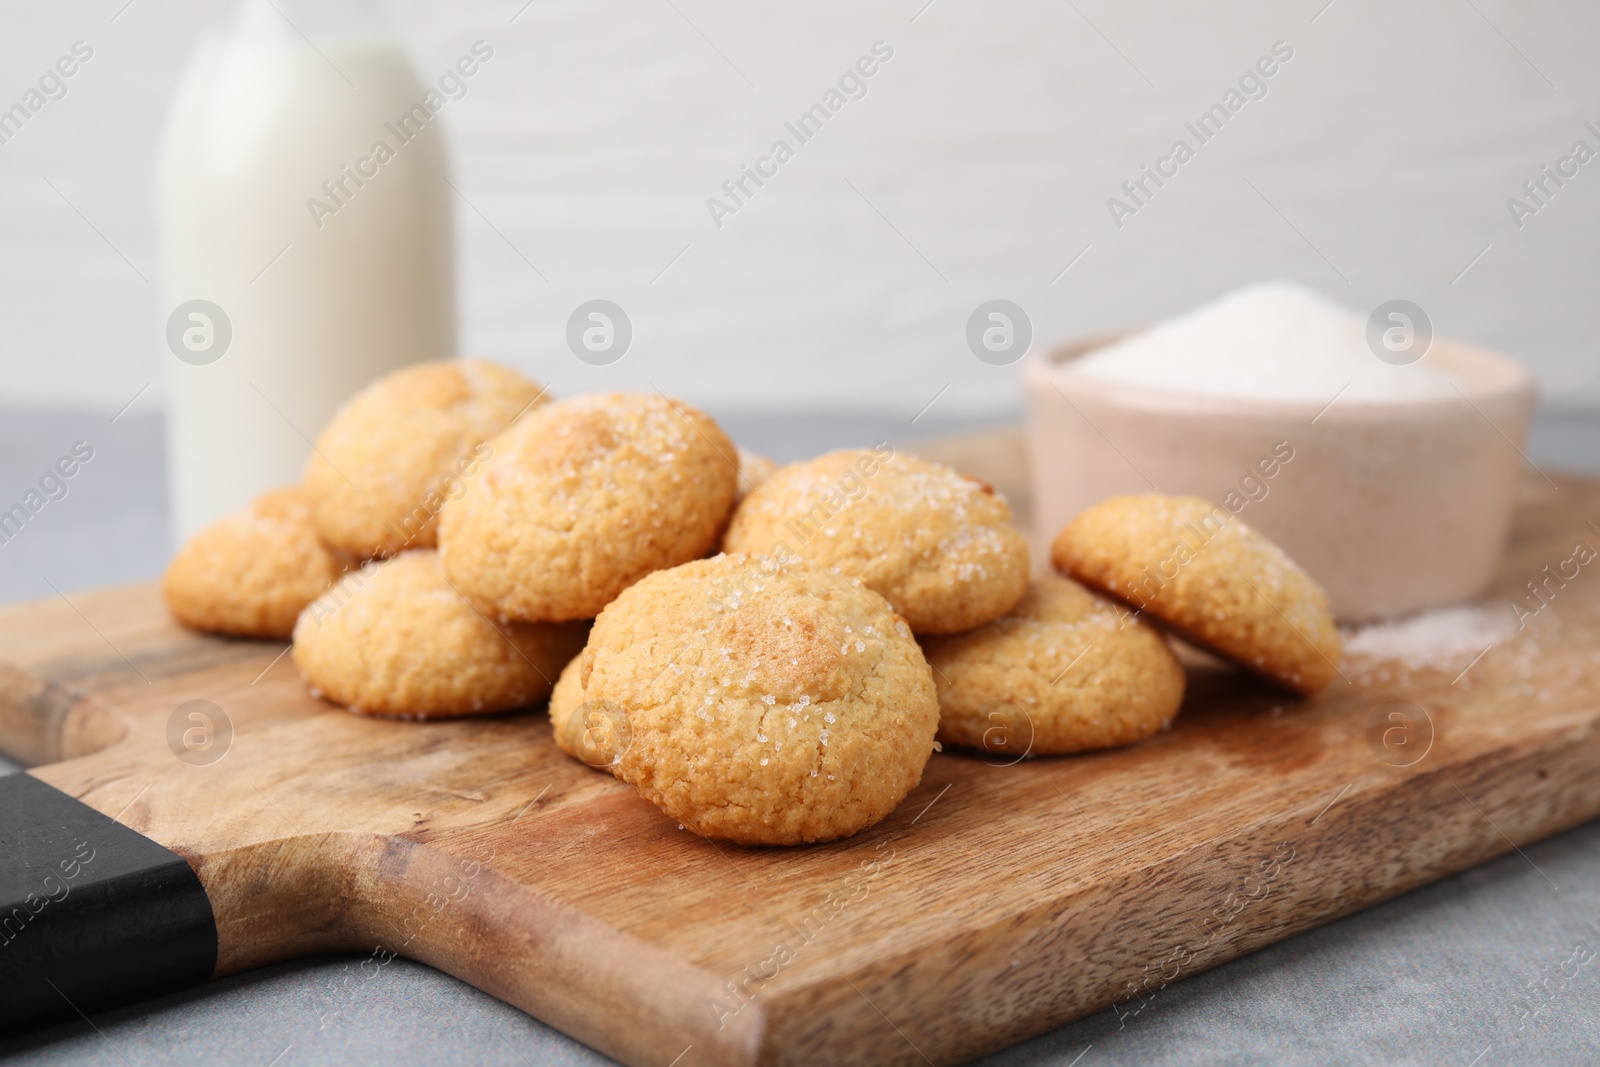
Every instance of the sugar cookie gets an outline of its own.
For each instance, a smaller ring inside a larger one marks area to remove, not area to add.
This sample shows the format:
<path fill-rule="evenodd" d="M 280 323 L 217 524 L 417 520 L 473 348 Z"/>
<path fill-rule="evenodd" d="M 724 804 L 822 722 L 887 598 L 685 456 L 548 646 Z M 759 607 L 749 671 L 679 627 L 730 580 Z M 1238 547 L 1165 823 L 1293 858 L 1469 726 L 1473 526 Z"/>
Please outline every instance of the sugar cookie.
<path fill-rule="evenodd" d="M 298 486 L 264 493 L 244 509 L 220 519 L 196 533 L 175 556 L 162 581 L 163 598 L 176 618 L 190 628 L 239 636 L 287 639 L 301 610 L 325 590 L 341 573 L 341 561 L 320 542 L 312 528 L 308 503 Z"/>
<path fill-rule="evenodd" d="M 652 574 L 623 593 L 601 613 L 579 662 L 585 708 L 614 723 L 613 772 L 694 833 L 746 844 L 793 844 L 845 837 L 879 821 L 916 785 L 933 748 L 939 708 L 928 666 L 909 630 L 879 595 L 836 573 L 736 555 L 723 555 Z"/>
<path fill-rule="evenodd" d="M 413 550 L 352 572 L 302 612 L 294 631 L 293 660 L 314 691 L 357 712 L 422 720 L 492 712 L 533 704 L 549 695 L 554 678 L 584 644 L 587 624 L 495 624 L 452 589 L 433 550 Z"/>
<path fill-rule="evenodd" d="M 749 494 L 736 511 L 723 542 L 725 550 L 756 555 L 793 555 L 822 568 L 835 568 L 884 596 L 916 633 L 955 633 L 992 621 L 1014 606 L 1026 590 L 1030 569 L 1028 546 L 1012 523 L 1009 504 L 987 484 L 945 466 L 895 452 L 885 444 L 870 450 L 846 450 L 782 468 Z"/>
<path fill-rule="evenodd" d="M 572 739 L 574 731 L 571 717 L 584 701 L 583 688 L 578 679 L 581 653 L 566 665 L 557 679 L 549 699 L 548 710 L 554 741 L 568 755 L 577 755 Z"/>
<path fill-rule="evenodd" d="M 446 500 L 458 496 L 492 451 L 484 443 L 508 427 L 518 414 L 544 398 L 542 387 L 514 371 L 488 361 L 471 359 L 424 363 L 400 369 L 370 384 L 342 407 L 321 434 L 303 475 L 317 531 L 327 544 L 360 557 L 389 555 L 407 548 L 430 548 L 436 545 L 436 517 Z"/>
<path fill-rule="evenodd" d="M 592 617 L 624 589 L 648 573 L 706 555 L 728 515 L 737 488 L 736 448 L 707 415 L 659 395 L 621 393 L 583 396 L 537 408 L 491 444 L 495 452 L 461 498 L 447 503 L 441 520 L 440 545 L 446 572 L 462 592 L 491 615 L 527 621 L 560 621 Z"/>
<path fill-rule="evenodd" d="M 1164 729 L 1179 711 L 1186 679 L 1164 636 L 1154 626 L 1121 606 L 1067 579 L 1049 576 L 1035 579 L 1021 602 L 1006 615 L 977 629 L 957 635 L 924 637 L 922 644 L 937 685 L 941 708 L 939 741 L 1016 757 L 1071 753 L 1130 744 Z"/>
<path fill-rule="evenodd" d="M 1092 507 L 1064 526 L 1051 547 L 1054 566 L 1081 582 L 1152 614 L 1192 641 L 1306 695 L 1325 687 L 1336 675 L 1342 644 L 1323 589 L 1281 549 L 1226 510 L 1199 498 L 1148 493 L 1112 498 Z"/>

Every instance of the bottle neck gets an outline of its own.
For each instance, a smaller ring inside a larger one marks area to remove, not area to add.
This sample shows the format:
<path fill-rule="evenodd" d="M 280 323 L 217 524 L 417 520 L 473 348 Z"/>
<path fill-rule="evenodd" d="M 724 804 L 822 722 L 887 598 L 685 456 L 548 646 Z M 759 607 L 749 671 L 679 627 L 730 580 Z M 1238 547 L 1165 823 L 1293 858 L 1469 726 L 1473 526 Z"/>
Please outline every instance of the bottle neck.
<path fill-rule="evenodd" d="M 381 0 L 235 0 L 220 28 L 227 37 L 260 41 L 309 39 L 314 45 L 350 40 L 367 41 L 393 41 L 395 34 Z"/>

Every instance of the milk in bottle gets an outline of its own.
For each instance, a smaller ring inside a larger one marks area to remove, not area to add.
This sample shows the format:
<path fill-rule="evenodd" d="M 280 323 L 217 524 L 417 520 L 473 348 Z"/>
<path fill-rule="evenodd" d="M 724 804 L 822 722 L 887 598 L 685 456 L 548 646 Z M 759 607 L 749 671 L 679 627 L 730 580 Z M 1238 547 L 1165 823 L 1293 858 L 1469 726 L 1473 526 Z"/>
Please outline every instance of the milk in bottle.
<path fill-rule="evenodd" d="M 338 405 L 370 380 L 406 363 L 454 355 L 454 281 L 451 206 L 442 133 L 424 102 L 425 90 L 372 0 L 240 0 L 230 21 L 204 37 L 181 83 L 167 123 L 158 176 L 163 352 L 168 384 L 168 446 L 174 534 L 179 540 L 267 488 L 297 482 L 312 442 Z"/>

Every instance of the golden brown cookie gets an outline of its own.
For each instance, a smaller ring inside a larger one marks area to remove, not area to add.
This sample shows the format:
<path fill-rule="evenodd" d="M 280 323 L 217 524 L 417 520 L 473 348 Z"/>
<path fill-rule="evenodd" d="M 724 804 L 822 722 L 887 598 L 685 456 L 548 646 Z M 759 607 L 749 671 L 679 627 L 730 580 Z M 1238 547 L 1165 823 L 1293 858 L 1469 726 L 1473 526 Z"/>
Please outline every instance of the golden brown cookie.
<path fill-rule="evenodd" d="M 448 503 L 441 518 L 440 541 L 446 572 L 462 592 L 490 614 L 524 621 L 560 621 L 593 617 L 624 589 L 648 573 L 706 555 L 731 509 L 737 486 L 736 448 L 709 417 L 691 407 L 655 394 L 591 394 L 537 408 L 491 444 L 495 452 L 461 498 Z"/>
<path fill-rule="evenodd" d="M 554 740 L 562 751 L 598 770 L 613 772 L 616 754 L 624 745 L 629 728 L 626 715 L 605 701 L 588 701 L 579 680 L 581 652 L 563 671 L 550 698 L 549 709 Z"/>
<path fill-rule="evenodd" d="M 1061 577 L 1036 578 L 1021 602 L 1004 617 L 964 634 L 924 637 L 921 642 L 935 678 L 941 706 L 939 741 L 1013 757 L 1061 754 L 1125 745 L 1144 739 L 1165 728 L 1178 711 L 1184 692 L 1185 674 L 1156 627 L 1121 606 Z"/>
<path fill-rule="evenodd" d="M 1335 677 L 1342 644 L 1323 589 L 1282 550 L 1225 509 L 1199 498 L 1148 493 L 1111 498 L 1088 509 L 1063 528 L 1051 546 L 1054 566 L 1082 582 L 1150 613 L 1189 639 L 1298 692 L 1308 694 L 1323 688 Z"/>
<path fill-rule="evenodd" d="M 288 639 L 301 610 L 326 589 L 341 573 L 341 561 L 320 542 L 312 526 L 307 501 L 298 486 L 265 493 L 242 510 L 222 518 L 196 533 L 175 556 L 162 581 L 162 592 L 169 609 L 180 622 L 197 630 L 251 637 Z"/>
<path fill-rule="evenodd" d="M 538 702 L 550 694 L 554 678 L 584 644 L 587 624 L 494 624 L 450 587 L 434 550 L 414 550 L 352 572 L 302 612 L 294 631 L 293 660 L 315 693 L 361 713 L 416 719 L 443 718 L 498 711 Z"/>
<path fill-rule="evenodd" d="M 693 832 L 746 844 L 794 844 L 846 837 L 883 819 L 918 782 L 934 743 L 939 709 L 929 669 L 910 631 L 881 597 L 846 577 L 795 563 L 722 555 L 653 574 L 628 589 L 601 613 L 579 662 L 585 707 L 600 726 L 612 719 L 613 772 Z"/>
<path fill-rule="evenodd" d="M 737 489 L 735 504 L 739 503 L 757 486 L 764 482 L 779 469 L 778 464 L 766 456 L 738 447 L 737 452 L 739 467 Z"/>
<path fill-rule="evenodd" d="M 469 359 L 425 363 L 403 368 L 372 383 L 347 402 L 324 429 L 307 464 L 304 477 L 317 530 L 327 544 L 360 557 L 390 555 L 407 548 L 430 548 L 436 545 L 436 517 L 446 501 L 458 497 L 493 451 L 485 443 L 508 427 L 520 412 L 543 399 L 542 387 L 512 370 L 484 360 Z"/>
<path fill-rule="evenodd" d="M 1027 543 L 1012 523 L 1009 504 L 986 483 L 881 445 L 871 450 L 840 451 L 780 469 L 746 497 L 737 510 L 722 543 L 727 552 L 795 556 L 823 568 L 835 568 L 884 596 L 916 633 L 957 633 L 1000 617 L 1020 600 L 1027 587 L 1031 567 Z"/>
<path fill-rule="evenodd" d="M 563 751 L 570 755 L 577 754 L 573 742 L 573 733 L 581 733 L 581 728 L 575 728 L 572 723 L 572 715 L 584 701 L 584 691 L 579 679 L 581 652 L 566 665 L 557 679 L 549 699 L 548 709 L 554 741 Z"/>

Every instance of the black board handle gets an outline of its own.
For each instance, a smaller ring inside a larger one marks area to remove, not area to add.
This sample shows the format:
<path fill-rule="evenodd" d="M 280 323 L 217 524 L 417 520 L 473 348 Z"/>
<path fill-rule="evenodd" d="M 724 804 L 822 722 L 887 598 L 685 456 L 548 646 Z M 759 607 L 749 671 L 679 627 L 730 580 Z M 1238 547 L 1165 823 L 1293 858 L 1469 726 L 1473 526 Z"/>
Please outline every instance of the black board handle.
<path fill-rule="evenodd" d="M 217 965 L 217 933 L 212 907 L 197 876 L 183 857 L 25 772 L 0 776 L 0 1034 L 14 1034 L 208 980 Z"/>

